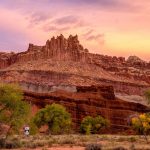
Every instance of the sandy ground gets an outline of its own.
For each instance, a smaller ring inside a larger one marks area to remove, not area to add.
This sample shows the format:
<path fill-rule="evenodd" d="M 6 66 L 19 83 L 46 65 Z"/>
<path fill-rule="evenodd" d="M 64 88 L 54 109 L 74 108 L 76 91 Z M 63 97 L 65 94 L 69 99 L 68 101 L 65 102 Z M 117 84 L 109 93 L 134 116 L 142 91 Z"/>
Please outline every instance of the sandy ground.
<path fill-rule="evenodd" d="M 63 147 L 59 147 L 45 148 L 38 148 L 32 149 L 24 148 L 20 150 L 85 150 L 85 147 L 73 146 L 74 147 L 66 146 L 61 146 Z M 17 150 L 19 149 L 14 149 Z"/>
<path fill-rule="evenodd" d="M 82 147 L 55 147 L 48 149 L 49 150 L 84 150 L 86 148 Z"/>

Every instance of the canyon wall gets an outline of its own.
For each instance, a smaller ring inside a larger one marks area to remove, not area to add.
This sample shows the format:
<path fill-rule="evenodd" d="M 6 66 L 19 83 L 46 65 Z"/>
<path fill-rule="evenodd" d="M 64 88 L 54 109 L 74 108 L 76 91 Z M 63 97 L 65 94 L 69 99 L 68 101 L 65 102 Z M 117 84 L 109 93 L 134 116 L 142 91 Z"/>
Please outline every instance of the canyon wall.
<path fill-rule="evenodd" d="M 111 125 L 107 132 L 111 133 L 128 132 L 130 129 L 128 122 L 130 117 L 130 115 L 147 112 L 150 110 L 147 107 L 137 103 L 126 102 L 116 98 L 114 94 L 113 87 L 111 86 L 78 86 L 76 92 L 72 93 L 73 92 L 60 91 L 56 91 L 52 93 L 44 93 L 44 94 L 32 92 L 24 92 L 25 94 L 25 100 L 30 102 L 32 105 L 34 109 L 33 113 L 36 113 L 37 110 L 44 107 L 48 104 L 57 103 L 63 105 L 64 105 L 71 114 L 75 128 L 78 129 L 83 118 L 88 115 L 93 116 L 100 115 L 110 120 Z"/>

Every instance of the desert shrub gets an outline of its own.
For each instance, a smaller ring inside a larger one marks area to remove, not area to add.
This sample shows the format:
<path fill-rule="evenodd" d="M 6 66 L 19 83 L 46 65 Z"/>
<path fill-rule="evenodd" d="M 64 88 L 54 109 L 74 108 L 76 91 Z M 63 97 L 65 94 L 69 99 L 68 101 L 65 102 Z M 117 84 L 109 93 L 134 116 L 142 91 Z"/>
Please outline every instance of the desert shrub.
<path fill-rule="evenodd" d="M 113 150 L 127 150 L 127 149 L 121 146 L 117 147 L 112 149 Z"/>
<path fill-rule="evenodd" d="M 93 133 L 91 134 L 95 134 L 97 133 L 103 128 L 107 127 L 109 123 L 108 120 L 107 120 L 104 118 L 100 116 L 98 116 L 94 118 L 90 116 L 86 116 L 82 121 L 80 127 L 81 134 L 82 133 L 89 134 Z"/>
<path fill-rule="evenodd" d="M 136 145 L 132 144 L 129 149 L 132 150 L 136 150 L 135 146 Z"/>
<path fill-rule="evenodd" d="M 10 140 L 0 139 L 0 149 L 11 149 L 18 148 L 22 147 L 22 143 L 18 140 Z"/>
<path fill-rule="evenodd" d="M 123 142 L 129 140 L 125 137 L 120 137 L 116 140 L 119 142 Z"/>
<path fill-rule="evenodd" d="M 88 144 L 85 149 L 86 150 L 101 150 L 102 148 L 103 147 L 99 144 Z"/>
<path fill-rule="evenodd" d="M 131 142 L 136 142 L 137 141 L 136 137 L 130 137 L 129 140 Z"/>
<path fill-rule="evenodd" d="M 23 145 L 25 146 L 23 147 L 30 148 L 34 149 L 38 147 L 42 147 L 46 145 L 47 143 L 48 145 L 48 142 L 44 140 L 35 140 L 27 142 Z"/>
<path fill-rule="evenodd" d="M 71 139 L 67 138 L 66 139 L 62 139 L 64 140 L 61 142 L 62 145 L 67 144 L 71 144 L 69 145 L 73 144 L 72 145 L 76 143 L 74 139 L 70 138 Z"/>
<path fill-rule="evenodd" d="M 49 129 L 49 131 L 53 134 L 59 134 L 63 133 L 68 132 L 71 126 L 71 115 L 66 111 L 65 107 L 62 106 L 58 104 L 51 104 L 53 105 L 48 105 L 44 108 L 39 111 L 35 116 L 34 118 L 34 122 L 37 126 L 39 128 L 44 125 L 48 125 Z"/>

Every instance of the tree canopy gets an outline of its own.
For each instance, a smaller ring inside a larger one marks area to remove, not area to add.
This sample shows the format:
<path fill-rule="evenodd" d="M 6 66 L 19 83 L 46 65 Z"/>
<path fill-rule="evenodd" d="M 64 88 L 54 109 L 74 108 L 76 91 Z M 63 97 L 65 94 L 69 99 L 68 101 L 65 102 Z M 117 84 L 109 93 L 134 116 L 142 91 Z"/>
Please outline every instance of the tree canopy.
<path fill-rule="evenodd" d="M 90 116 L 86 116 L 85 119 L 84 117 L 81 123 L 80 129 L 82 133 L 90 134 L 93 133 L 93 134 L 97 133 L 103 128 L 107 127 L 109 125 L 109 121 L 101 116 L 94 117 L 96 118 Z"/>
<path fill-rule="evenodd" d="M 8 134 L 9 134 L 13 132 L 19 132 L 20 129 L 23 125 L 27 121 L 29 113 L 30 113 L 30 106 L 27 102 L 23 101 L 23 93 L 18 85 L 10 84 L 0 84 L 0 123 L 5 124 L 9 126 Z"/>
<path fill-rule="evenodd" d="M 147 135 L 149 135 L 150 133 L 150 113 L 144 113 L 139 115 L 138 115 L 132 118 L 131 123 L 133 129 L 139 134 L 144 135 L 144 137 L 148 144 L 148 140 Z"/>
<path fill-rule="evenodd" d="M 53 134 L 58 134 L 66 132 L 70 128 L 71 124 L 71 116 L 62 105 L 56 104 L 51 104 L 53 105 L 48 105 L 44 108 L 40 110 L 37 113 L 34 118 L 34 121 L 35 123 L 38 127 L 39 128 L 44 125 L 48 125 L 49 129 L 49 131 Z"/>
<path fill-rule="evenodd" d="M 143 133 L 149 134 L 150 132 L 150 114 L 149 113 L 145 114 L 146 113 L 142 114 L 141 114 L 136 117 L 132 118 L 131 123 L 132 126 L 135 131 L 139 134 L 145 134 Z"/>

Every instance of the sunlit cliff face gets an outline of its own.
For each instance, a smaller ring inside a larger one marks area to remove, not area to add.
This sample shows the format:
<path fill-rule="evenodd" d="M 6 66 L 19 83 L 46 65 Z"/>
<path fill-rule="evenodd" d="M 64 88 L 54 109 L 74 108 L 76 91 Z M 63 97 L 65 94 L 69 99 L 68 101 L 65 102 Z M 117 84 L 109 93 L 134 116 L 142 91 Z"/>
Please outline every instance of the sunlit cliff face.
<path fill-rule="evenodd" d="M 128 0 L 35 0 L 1 0 L 0 3 L 0 50 L 5 51 L 21 51 L 26 50 L 29 42 L 40 45 L 44 45 L 46 40 L 54 35 L 56 36 L 62 33 L 66 36 L 70 34 L 78 34 L 80 40 L 82 44 L 90 50 L 90 52 L 111 55 L 123 56 L 136 55 L 146 60 L 150 61 L 150 1 L 146 0 L 138 0 L 134 1 Z"/>

